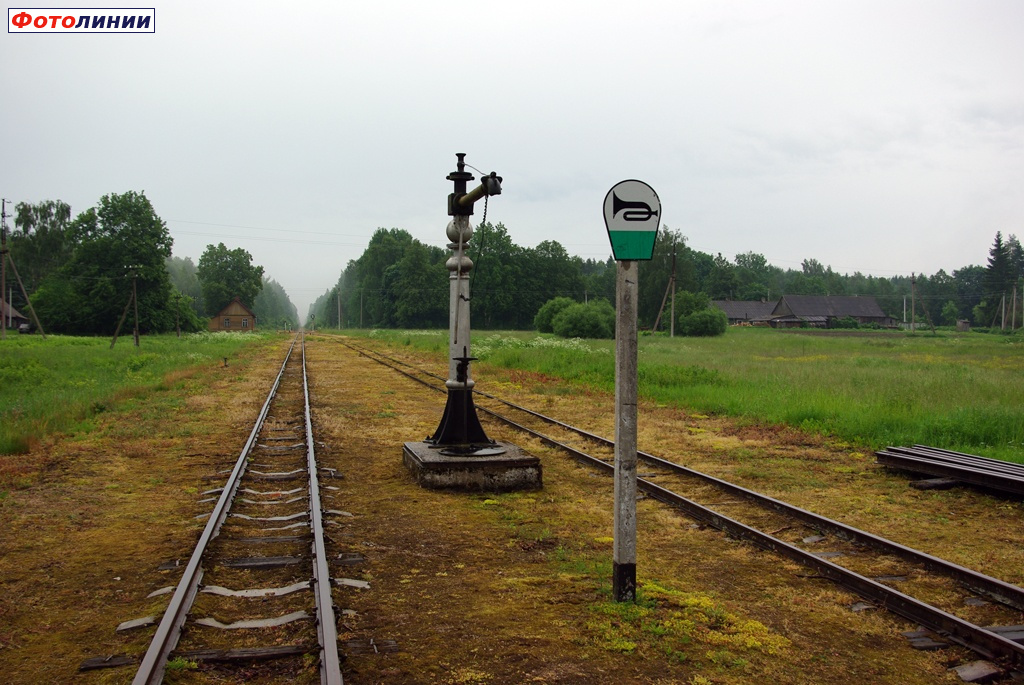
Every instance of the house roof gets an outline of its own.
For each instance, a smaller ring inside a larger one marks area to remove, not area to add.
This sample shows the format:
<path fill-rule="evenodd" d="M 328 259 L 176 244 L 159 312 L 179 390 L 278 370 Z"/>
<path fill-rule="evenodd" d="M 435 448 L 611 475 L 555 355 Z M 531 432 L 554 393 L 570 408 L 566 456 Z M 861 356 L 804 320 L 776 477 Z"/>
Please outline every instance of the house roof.
<path fill-rule="evenodd" d="M 713 305 L 726 313 L 729 319 L 736 319 L 750 321 L 764 321 L 769 319 L 776 305 L 776 302 L 746 301 L 714 300 L 711 305 Z"/>
<path fill-rule="evenodd" d="M 227 313 L 229 309 L 236 309 L 232 313 L 236 315 L 238 314 L 237 307 L 241 307 L 247 314 L 255 319 L 255 314 L 246 305 L 242 304 L 239 297 L 236 296 L 233 300 L 215 315 L 217 317 L 223 316 Z"/>
<path fill-rule="evenodd" d="M 773 313 L 779 315 L 790 313 L 797 317 L 823 316 L 840 318 L 848 316 L 857 317 L 883 318 L 886 316 L 874 297 L 784 295 L 775 307 Z"/>
<path fill-rule="evenodd" d="M 0 315 L 7 317 L 8 315 L 13 318 L 28 319 L 16 309 L 5 301 L 0 304 Z"/>

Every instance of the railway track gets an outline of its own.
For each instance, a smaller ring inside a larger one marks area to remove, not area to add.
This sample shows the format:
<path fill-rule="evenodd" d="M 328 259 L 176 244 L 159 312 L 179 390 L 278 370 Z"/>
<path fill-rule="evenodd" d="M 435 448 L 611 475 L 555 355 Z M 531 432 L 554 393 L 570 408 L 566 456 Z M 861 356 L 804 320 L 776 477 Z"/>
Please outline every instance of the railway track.
<path fill-rule="evenodd" d="M 645 452 L 637 453 L 648 472 L 640 474 L 637 487 L 643 492 L 678 509 L 695 520 L 798 563 L 812 570 L 814 576 L 825 578 L 867 600 L 871 606 L 885 609 L 921 626 L 925 631 L 907 631 L 913 645 L 933 647 L 944 642 L 960 645 L 1008 669 L 1020 670 L 1024 665 L 1024 589 L 1017 586 L 833 520 Z M 475 389 L 477 410 L 569 454 L 575 460 L 607 473 L 613 472 L 612 441 Z M 342 344 L 433 390 L 444 393 L 444 378 L 379 352 L 336 338 Z M 547 433 L 538 429 L 538 423 L 547 426 Z M 723 493 L 733 499 L 722 502 Z M 940 598 L 926 601 L 915 597 Z"/>
<path fill-rule="evenodd" d="M 284 680 L 308 668 L 309 659 L 314 655 L 323 685 L 342 685 L 342 677 L 325 526 L 347 513 L 325 509 L 325 500 L 331 497 L 320 484 L 321 474 L 316 459 L 310 413 L 304 342 L 301 333 L 293 342 L 245 444 L 223 486 L 205 493 L 214 507 L 176 588 L 165 588 L 172 597 L 132 683 L 136 685 L 161 683 L 171 660 L 215 662 L 245 666 L 244 680 L 271 676 Z"/>

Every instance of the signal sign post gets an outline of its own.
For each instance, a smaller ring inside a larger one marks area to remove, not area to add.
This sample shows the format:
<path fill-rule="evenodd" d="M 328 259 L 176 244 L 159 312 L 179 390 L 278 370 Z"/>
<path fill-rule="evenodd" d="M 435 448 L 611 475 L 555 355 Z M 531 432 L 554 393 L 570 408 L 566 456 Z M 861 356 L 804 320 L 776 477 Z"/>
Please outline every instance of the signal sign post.
<path fill-rule="evenodd" d="M 612 187 L 604 200 L 604 217 L 614 257 L 617 263 L 616 302 L 615 423 L 614 472 L 614 526 L 612 591 L 615 601 L 636 601 L 636 538 L 638 353 L 637 310 L 638 282 L 638 262 L 652 259 L 661 213 L 660 199 L 650 186 L 638 180 L 625 180 Z"/>

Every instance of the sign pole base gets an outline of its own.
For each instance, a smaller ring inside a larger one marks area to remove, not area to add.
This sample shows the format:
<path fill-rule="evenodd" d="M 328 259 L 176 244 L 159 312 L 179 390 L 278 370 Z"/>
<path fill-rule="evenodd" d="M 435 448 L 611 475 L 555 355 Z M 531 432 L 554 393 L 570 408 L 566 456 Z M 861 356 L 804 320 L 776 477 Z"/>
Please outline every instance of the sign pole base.
<path fill-rule="evenodd" d="M 621 564 L 617 562 L 613 562 L 612 592 L 614 601 L 619 602 L 634 602 L 636 599 L 636 563 L 627 563 Z"/>

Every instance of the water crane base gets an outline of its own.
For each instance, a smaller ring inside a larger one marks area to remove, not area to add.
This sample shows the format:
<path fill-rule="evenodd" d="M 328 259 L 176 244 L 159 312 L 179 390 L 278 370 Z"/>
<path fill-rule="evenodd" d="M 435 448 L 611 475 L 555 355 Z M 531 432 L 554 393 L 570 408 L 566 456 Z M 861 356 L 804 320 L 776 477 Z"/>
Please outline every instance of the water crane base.
<path fill-rule="evenodd" d="M 542 489 L 542 470 L 540 460 L 512 444 L 501 442 L 487 446 L 474 456 L 463 456 L 446 453 L 450 451 L 426 442 L 406 442 L 403 449 L 403 461 L 419 485 L 424 488 L 470 492 L 506 492 Z"/>

